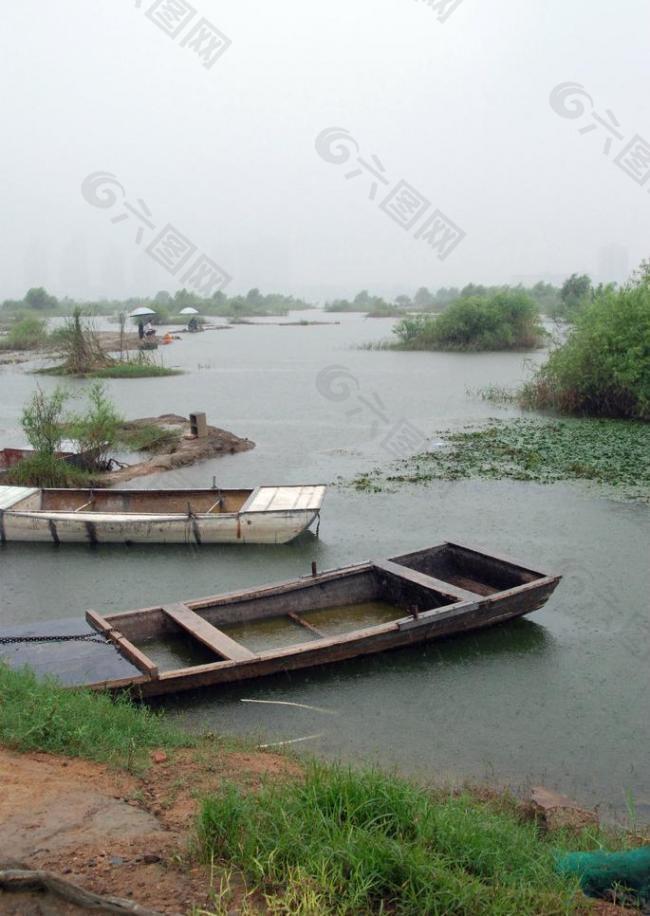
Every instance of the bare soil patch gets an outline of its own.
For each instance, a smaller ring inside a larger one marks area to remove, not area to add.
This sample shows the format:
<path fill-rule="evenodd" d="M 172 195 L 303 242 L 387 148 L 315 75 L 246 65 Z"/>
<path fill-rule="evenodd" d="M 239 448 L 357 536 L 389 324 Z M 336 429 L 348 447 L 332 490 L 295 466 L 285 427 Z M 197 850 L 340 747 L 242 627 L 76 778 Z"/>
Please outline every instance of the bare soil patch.
<path fill-rule="evenodd" d="M 88 761 L 39 753 L 18 753 L 0 748 L 0 824 L 0 865 L 46 870 L 95 893 L 126 898 L 163 914 L 186 914 L 192 907 L 211 906 L 211 882 L 219 878 L 189 856 L 198 797 L 225 782 L 235 782 L 254 791 L 265 780 L 299 778 L 301 770 L 297 763 L 272 753 L 223 751 L 202 745 L 197 748 L 151 754 L 155 760 L 144 775 L 136 776 Z M 41 894 L 0 892 L 0 914 L 78 913 L 79 908 Z"/>

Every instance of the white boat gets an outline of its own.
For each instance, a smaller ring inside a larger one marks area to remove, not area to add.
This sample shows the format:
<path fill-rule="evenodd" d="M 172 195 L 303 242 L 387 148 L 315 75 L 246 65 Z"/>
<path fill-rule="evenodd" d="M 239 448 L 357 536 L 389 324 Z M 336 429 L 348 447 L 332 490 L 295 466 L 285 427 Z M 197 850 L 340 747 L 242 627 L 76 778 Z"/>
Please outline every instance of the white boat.
<path fill-rule="evenodd" d="M 0 486 L 0 543 L 16 541 L 63 543 L 67 542 L 104 543 L 175 543 L 212 544 L 220 543 L 267 544 L 288 543 L 319 519 L 326 488 L 323 484 L 294 486 L 263 486 L 253 489 L 228 489 L 112 490 L 36 488 Z"/>

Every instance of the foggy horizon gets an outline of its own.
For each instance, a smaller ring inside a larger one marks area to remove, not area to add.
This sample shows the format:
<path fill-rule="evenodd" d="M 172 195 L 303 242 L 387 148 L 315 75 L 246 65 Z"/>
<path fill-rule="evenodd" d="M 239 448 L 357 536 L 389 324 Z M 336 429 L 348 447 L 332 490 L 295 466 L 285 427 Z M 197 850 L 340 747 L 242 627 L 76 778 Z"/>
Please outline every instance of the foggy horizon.
<path fill-rule="evenodd" d="M 389 298 L 425 287 L 556 282 L 573 273 L 587 273 L 596 281 L 624 281 L 648 253 L 643 239 L 649 227 L 647 106 L 641 96 L 646 56 L 645 30 L 650 14 L 641 0 L 631 0 L 624 9 L 538 0 L 523 7 L 507 0 L 480 6 L 476 0 L 357 0 L 353 7 L 336 0 L 325 7 L 309 7 L 285 0 L 271 8 L 205 0 L 137 0 L 89 5 L 76 0 L 48 8 L 27 0 L 8 9 L 2 51 L 7 93 L 2 158 L 5 183 L 0 300 L 21 298 L 29 287 L 43 286 L 58 297 L 123 299 L 192 286 L 183 280 L 196 258 L 206 257 L 223 271 L 229 296 L 254 288 L 296 295 L 313 301 L 352 296 L 362 288 Z M 156 255 L 155 240 L 168 225 L 183 238 L 186 252 L 171 269 Z M 91 202 L 81 186 L 100 172 L 116 201 L 111 207 Z M 452 226 L 452 241 L 442 249 L 426 238 L 438 219 Z M 217 32 L 201 39 L 200 21 Z"/>

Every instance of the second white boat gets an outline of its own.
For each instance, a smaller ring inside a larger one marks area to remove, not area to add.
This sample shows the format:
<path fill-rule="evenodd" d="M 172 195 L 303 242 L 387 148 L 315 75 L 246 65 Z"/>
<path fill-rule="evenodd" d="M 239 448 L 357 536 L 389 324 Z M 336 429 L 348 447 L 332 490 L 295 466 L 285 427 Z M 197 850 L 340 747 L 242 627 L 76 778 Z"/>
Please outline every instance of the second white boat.
<path fill-rule="evenodd" d="M 288 543 L 319 520 L 326 487 L 322 485 L 300 485 L 296 486 L 263 486 L 253 489 L 95 490 L 87 489 L 55 489 L 0 486 L 0 543 L 19 541 L 62 543 L 114 543 L 275 544 Z"/>

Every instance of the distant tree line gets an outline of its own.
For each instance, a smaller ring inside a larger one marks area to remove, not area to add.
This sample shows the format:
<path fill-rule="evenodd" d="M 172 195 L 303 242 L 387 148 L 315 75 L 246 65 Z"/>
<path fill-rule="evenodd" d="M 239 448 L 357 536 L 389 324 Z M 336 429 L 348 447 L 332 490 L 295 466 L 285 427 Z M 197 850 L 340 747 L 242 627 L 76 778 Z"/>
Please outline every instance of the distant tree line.
<path fill-rule="evenodd" d="M 594 285 L 589 275 L 573 273 L 560 287 L 541 281 L 531 286 L 488 285 L 469 283 L 462 287 L 441 287 L 433 291 L 422 285 L 412 296 L 403 293 L 390 300 L 362 290 L 351 299 L 336 299 L 325 303 L 325 310 L 331 312 L 363 312 L 372 317 L 399 317 L 408 312 L 444 312 L 450 304 L 460 299 L 493 297 L 504 292 L 517 292 L 528 295 L 536 304 L 541 314 L 557 319 L 574 322 L 587 305 L 606 291 L 615 290 L 615 284 Z M 185 288 L 172 293 L 162 290 L 153 296 L 131 297 L 123 300 L 105 299 L 90 301 L 77 301 L 67 297 L 58 299 L 42 287 L 29 289 L 22 300 L 5 300 L 1 307 L 5 313 L 38 312 L 47 315 L 70 315 L 75 306 L 80 306 L 86 314 L 107 315 L 130 311 L 139 306 L 148 306 L 156 311 L 158 321 L 163 322 L 178 316 L 181 310 L 188 307 L 196 308 L 201 315 L 231 318 L 286 314 L 290 311 L 307 309 L 313 307 L 301 298 L 279 293 L 262 294 L 256 287 L 244 295 L 228 296 L 221 290 L 207 298 Z"/>
<path fill-rule="evenodd" d="M 594 285 L 589 275 L 573 273 L 560 287 L 541 281 L 531 286 L 518 285 L 488 285 L 469 283 L 462 287 L 441 287 L 433 291 L 422 285 L 412 296 L 401 294 L 389 301 L 363 290 L 351 299 L 336 299 L 325 304 L 325 310 L 332 312 L 365 312 L 369 315 L 378 317 L 399 316 L 408 312 L 442 313 L 454 302 L 471 298 L 491 298 L 501 293 L 511 292 L 525 294 L 537 305 L 540 313 L 554 319 L 574 322 L 587 305 L 606 291 L 613 291 L 617 284 L 604 284 Z"/>
<path fill-rule="evenodd" d="M 6 313 L 38 312 L 45 316 L 70 315 L 76 307 L 81 307 L 85 314 L 98 315 L 108 315 L 131 311 L 137 307 L 146 306 L 154 309 L 160 321 L 178 315 L 183 308 L 190 307 L 196 308 L 201 315 L 231 317 L 275 315 L 286 315 L 289 311 L 307 309 L 313 306 L 298 297 L 276 293 L 263 294 L 255 287 L 246 294 L 229 297 L 223 291 L 216 291 L 211 297 L 203 297 L 185 288 L 172 293 L 162 290 L 153 296 L 131 297 L 123 300 L 107 299 L 79 301 L 66 297 L 60 300 L 40 287 L 29 289 L 22 300 L 5 300 L 0 308 Z"/>

